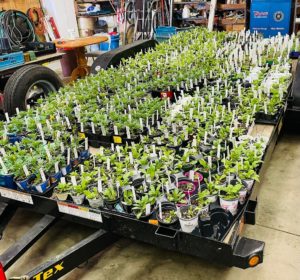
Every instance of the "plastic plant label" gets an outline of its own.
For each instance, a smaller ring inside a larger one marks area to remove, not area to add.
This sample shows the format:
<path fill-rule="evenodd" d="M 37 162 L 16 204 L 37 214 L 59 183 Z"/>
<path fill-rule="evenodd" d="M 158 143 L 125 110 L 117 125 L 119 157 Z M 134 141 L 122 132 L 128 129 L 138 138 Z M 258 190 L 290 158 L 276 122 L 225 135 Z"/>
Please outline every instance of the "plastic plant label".
<path fill-rule="evenodd" d="M 65 118 L 67 125 L 68 129 L 71 129 L 71 125 L 68 117 L 65 117 Z"/>
<path fill-rule="evenodd" d="M 0 158 L 0 163 L 1 167 L 6 175 L 8 173 L 8 171 L 1 157 Z"/>
<path fill-rule="evenodd" d="M 61 177 L 60 181 L 62 184 L 66 184 L 66 180 L 65 177 Z"/>
<path fill-rule="evenodd" d="M 110 158 L 107 158 L 106 163 L 108 172 L 110 169 Z"/>
<path fill-rule="evenodd" d="M 57 131 L 56 138 L 58 141 L 61 135 L 61 132 L 59 131 Z"/>
<path fill-rule="evenodd" d="M 70 163 L 71 151 L 69 147 L 67 150 L 67 165 L 71 164 Z"/>
<path fill-rule="evenodd" d="M 4 148 L 0 148 L 1 155 L 2 154 L 5 158 L 6 154 L 5 149 Z"/>
<path fill-rule="evenodd" d="M 43 169 L 41 167 L 40 170 L 39 169 L 41 177 L 43 183 L 44 182 L 46 181 L 46 177 Z"/>
<path fill-rule="evenodd" d="M 129 151 L 129 156 L 130 164 L 133 164 L 134 162 L 133 156 L 131 151 L 130 153 Z"/>
<path fill-rule="evenodd" d="M 193 137 L 192 143 L 192 147 L 197 147 L 197 142 L 195 137 Z"/>
<path fill-rule="evenodd" d="M 6 111 L 5 116 L 7 123 L 11 122 L 10 121 L 10 119 L 8 113 Z"/>
<path fill-rule="evenodd" d="M 133 201 L 136 202 L 137 198 L 136 197 L 135 188 L 133 186 L 131 187 L 132 191 Z"/>
<path fill-rule="evenodd" d="M 122 138 L 119 136 L 113 136 L 113 142 L 116 144 L 122 144 Z"/>
<path fill-rule="evenodd" d="M 85 150 L 88 150 L 89 147 L 88 142 L 88 138 L 85 138 Z"/>
<path fill-rule="evenodd" d="M 97 186 L 97 188 L 99 193 L 102 193 L 103 190 L 102 183 L 101 179 L 98 179 Z"/>
<path fill-rule="evenodd" d="M 266 101 L 264 104 L 264 111 L 267 116 L 268 112 Z"/>
<path fill-rule="evenodd" d="M 118 127 L 116 126 L 112 127 L 114 128 L 114 134 L 116 135 L 120 134 L 118 132 Z"/>
<path fill-rule="evenodd" d="M 151 204 L 149 203 L 145 205 L 147 206 L 146 207 L 145 212 L 146 216 L 150 215 L 151 211 Z"/>
<path fill-rule="evenodd" d="M 212 160 L 211 156 L 208 156 L 208 164 L 211 169 L 212 166 Z"/>
<path fill-rule="evenodd" d="M 159 204 L 159 216 L 162 221 L 162 206 L 160 202 Z"/>
<path fill-rule="evenodd" d="M 26 176 L 28 177 L 30 174 L 26 165 L 23 165 L 23 170 Z"/>
<path fill-rule="evenodd" d="M 52 158 L 51 154 L 47 145 L 43 146 L 45 147 L 46 154 L 50 162 L 52 159 Z"/>
<path fill-rule="evenodd" d="M 76 160 L 79 156 L 78 155 L 78 152 L 76 146 L 73 150 L 74 156 Z"/>
<path fill-rule="evenodd" d="M 59 171 L 59 163 L 57 162 L 56 161 L 54 165 L 55 171 L 55 173 L 58 173 Z"/>
<path fill-rule="evenodd" d="M 189 179 L 193 181 L 194 181 L 194 176 L 195 178 L 194 174 L 194 170 L 190 170 L 189 173 Z"/>
<path fill-rule="evenodd" d="M 84 172 L 84 165 L 80 164 L 80 173 L 83 174 Z"/>
<path fill-rule="evenodd" d="M 126 126 L 126 134 L 128 139 L 132 139 L 131 138 L 130 130 L 128 126 Z"/>
<path fill-rule="evenodd" d="M 28 194 L 12 190 L 0 187 L 0 196 L 13 200 L 16 200 L 24 203 L 33 205 L 34 204 L 32 198 L 32 196 Z"/>
<path fill-rule="evenodd" d="M 217 151 L 217 158 L 220 159 L 220 156 L 221 148 L 220 144 L 218 144 Z"/>
<path fill-rule="evenodd" d="M 71 176 L 71 182 L 73 186 L 77 186 L 76 176 L 75 178 L 75 176 Z"/>
<path fill-rule="evenodd" d="M 91 122 L 91 125 L 92 133 L 95 134 L 95 126 L 93 122 Z"/>
<path fill-rule="evenodd" d="M 18 106 L 16 109 L 16 113 L 18 116 L 20 112 Z"/>

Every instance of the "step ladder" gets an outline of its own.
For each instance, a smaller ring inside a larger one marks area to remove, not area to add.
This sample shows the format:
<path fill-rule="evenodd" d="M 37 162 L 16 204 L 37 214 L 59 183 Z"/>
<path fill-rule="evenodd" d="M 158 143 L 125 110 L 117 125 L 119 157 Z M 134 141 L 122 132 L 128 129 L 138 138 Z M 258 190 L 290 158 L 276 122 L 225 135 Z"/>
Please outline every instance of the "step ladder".
<path fill-rule="evenodd" d="M 294 9 L 294 14 L 293 29 L 293 33 L 297 34 L 297 27 L 300 27 L 300 0 L 295 0 Z"/>

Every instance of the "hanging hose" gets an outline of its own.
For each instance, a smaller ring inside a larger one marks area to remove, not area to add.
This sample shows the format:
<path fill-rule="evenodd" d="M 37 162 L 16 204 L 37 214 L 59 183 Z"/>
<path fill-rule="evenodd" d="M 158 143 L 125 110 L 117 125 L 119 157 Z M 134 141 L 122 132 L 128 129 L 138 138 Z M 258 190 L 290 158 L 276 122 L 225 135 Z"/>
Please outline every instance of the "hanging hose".
<path fill-rule="evenodd" d="M 26 43 L 32 42 L 36 39 L 33 25 L 28 17 L 23 13 L 19 11 L 13 10 L 7 10 L 9 11 L 4 11 L 0 13 L 0 38 L 7 38 L 11 46 L 12 50 L 18 50 Z"/>
<path fill-rule="evenodd" d="M 44 15 L 42 10 L 43 9 L 34 7 L 29 9 L 28 8 L 27 15 L 33 24 L 34 26 L 35 34 L 40 35 L 44 35 L 45 31 L 44 19 Z"/>

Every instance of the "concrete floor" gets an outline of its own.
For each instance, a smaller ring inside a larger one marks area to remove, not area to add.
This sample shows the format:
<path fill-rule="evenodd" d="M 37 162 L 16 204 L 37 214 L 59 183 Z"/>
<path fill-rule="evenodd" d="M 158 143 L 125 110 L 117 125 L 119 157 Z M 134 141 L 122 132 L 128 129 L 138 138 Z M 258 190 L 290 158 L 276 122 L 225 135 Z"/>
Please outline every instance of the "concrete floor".
<path fill-rule="evenodd" d="M 226 268 L 208 263 L 204 261 L 183 255 L 158 249 L 149 245 L 135 242 L 130 240 L 122 239 L 104 252 L 93 257 L 86 265 L 71 272 L 62 279 L 69 280 L 99 280 L 124 280 L 145 279 L 149 280 L 214 279 L 267 279 L 277 279 L 300 280 L 300 213 L 298 209 L 300 193 L 300 135 L 284 135 L 279 142 L 263 179 L 261 192 L 259 198 L 257 221 L 255 226 L 246 225 L 245 230 L 245 236 L 266 242 L 264 263 L 253 269 L 243 270 L 235 268 Z M 60 252 L 66 249 L 92 232 L 92 230 L 73 224 L 60 221 L 16 263 L 8 272 L 8 276 L 16 276 L 26 272 Z M 0 253 L 6 249 L 38 220 L 40 216 L 19 210 L 7 229 L 0 243 Z"/>

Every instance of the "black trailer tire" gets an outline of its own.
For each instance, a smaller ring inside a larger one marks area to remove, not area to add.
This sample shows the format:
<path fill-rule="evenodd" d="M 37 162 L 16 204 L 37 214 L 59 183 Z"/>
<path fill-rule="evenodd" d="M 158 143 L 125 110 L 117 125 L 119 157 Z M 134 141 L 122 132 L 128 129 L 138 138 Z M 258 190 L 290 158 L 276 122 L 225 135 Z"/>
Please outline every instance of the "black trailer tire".
<path fill-rule="evenodd" d="M 61 87 L 63 86 L 63 83 L 56 73 L 52 70 L 46 67 L 39 65 L 29 65 L 21 68 L 16 71 L 9 79 L 4 89 L 4 111 L 11 115 L 16 114 L 16 108 L 19 108 L 19 110 L 26 110 L 26 107 L 28 99 L 28 95 L 29 91 L 35 87 L 40 87 L 40 92 L 42 95 L 46 95 L 53 91 L 57 91 Z"/>

